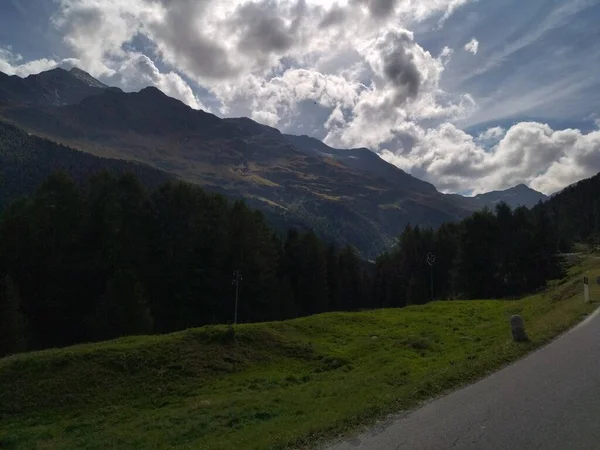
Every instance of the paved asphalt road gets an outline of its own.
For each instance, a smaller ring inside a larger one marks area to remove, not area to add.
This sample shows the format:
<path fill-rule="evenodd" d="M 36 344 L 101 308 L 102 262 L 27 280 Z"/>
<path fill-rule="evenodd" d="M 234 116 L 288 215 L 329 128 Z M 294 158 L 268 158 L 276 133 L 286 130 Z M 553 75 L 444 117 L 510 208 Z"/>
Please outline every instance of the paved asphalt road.
<path fill-rule="evenodd" d="M 422 407 L 386 423 L 360 436 L 334 445 L 328 450 L 498 450 L 502 449 L 519 450 L 539 449 L 544 450 L 574 450 L 600 449 L 600 316 L 596 313 L 577 327 L 542 349 L 474 384 L 431 402 Z"/>

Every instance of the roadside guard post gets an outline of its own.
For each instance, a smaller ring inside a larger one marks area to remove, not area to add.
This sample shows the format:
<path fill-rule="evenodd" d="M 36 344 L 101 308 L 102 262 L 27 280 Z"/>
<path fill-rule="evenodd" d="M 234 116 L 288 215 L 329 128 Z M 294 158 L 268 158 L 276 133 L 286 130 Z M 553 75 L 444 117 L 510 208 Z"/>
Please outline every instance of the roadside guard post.
<path fill-rule="evenodd" d="M 584 299 L 585 303 L 589 303 L 590 302 L 589 293 L 589 287 L 588 278 L 586 277 L 585 276 L 583 281 L 584 285 Z"/>
<path fill-rule="evenodd" d="M 517 315 L 513 315 L 510 319 L 511 333 L 512 333 L 513 341 L 518 342 L 524 342 L 529 340 L 529 339 L 525 330 L 524 322 L 521 316 Z"/>

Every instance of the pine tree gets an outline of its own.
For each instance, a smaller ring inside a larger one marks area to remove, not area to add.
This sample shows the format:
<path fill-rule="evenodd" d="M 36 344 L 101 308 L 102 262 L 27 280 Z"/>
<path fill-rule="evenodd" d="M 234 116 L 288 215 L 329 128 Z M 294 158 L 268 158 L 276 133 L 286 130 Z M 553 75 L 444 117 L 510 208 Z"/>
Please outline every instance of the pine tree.
<path fill-rule="evenodd" d="M 383 308 L 392 306 L 395 293 L 393 290 L 393 274 L 394 268 L 392 258 L 389 252 L 385 252 L 376 258 L 375 267 L 375 273 L 373 283 L 373 295 L 374 307 L 379 308 Z"/>
<path fill-rule="evenodd" d="M 323 244 L 313 231 L 310 231 L 301 238 L 302 258 L 300 290 L 302 302 L 305 307 L 305 314 L 314 314 L 324 312 L 329 310 L 329 300 L 326 254 Z"/>
<path fill-rule="evenodd" d="M 277 320 L 285 320 L 297 317 L 298 313 L 293 290 L 289 275 L 286 275 L 282 278 L 280 278 L 278 291 L 280 300 L 278 311 L 279 311 Z"/>
<path fill-rule="evenodd" d="M 26 324 L 26 320 L 20 309 L 20 300 L 18 290 L 10 276 L 6 275 L 0 284 L 0 357 L 25 351 L 27 347 Z"/>
<path fill-rule="evenodd" d="M 409 224 L 405 229 L 400 237 L 398 247 L 398 255 L 402 280 L 401 284 L 405 287 L 405 296 L 407 304 L 422 304 L 427 302 L 431 299 L 430 288 L 430 276 L 431 270 L 427 263 L 427 254 L 433 250 L 432 234 L 430 230 L 422 232 L 420 227 L 411 227 Z"/>
<path fill-rule="evenodd" d="M 529 256 L 530 268 L 530 289 L 534 289 L 545 286 L 548 280 L 557 278 L 562 275 L 562 268 L 558 254 L 558 239 L 549 215 L 545 209 L 538 209 L 534 214 L 534 231 L 532 235 L 531 250 Z"/>
<path fill-rule="evenodd" d="M 514 210 L 512 222 L 513 231 L 512 236 L 513 241 L 512 244 L 513 253 L 511 263 L 513 268 L 511 276 L 514 288 L 513 295 L 520 294 L 531 290 L 530 275 L 532 269 L 530 259 L 532 248 L 534 228 L 534 224 L 532 223 L 530 211 L 524 207 L 519 207 Z"/>
<path fill-rule="evenodd" d="M 330 311 L 338 311 L 342 309 L 342 306 L 340 296 L 340 280 L 339 259 L 338 252 L 335 246 L 332 244 L 327 247 L 326 262 L 327 266 L 326 270 L 327 274 L 328 305 Z"/>
<path fill-rule="evenodd" d="M 436 231 L 434 239 L 433 252 L 436 256 L 434 266 L 434 295 L 436 299 L 445 299 L 452 296 L 452 274 L 458 250 L 458 225 L 451 223 L 444 224 Z"/>
<path fill-rule="evenodd" d="M 454 280 L 454 291 L 469 299 L 494 297 L 498 292 L 496 275 L 497 271 L 495 257 L 497 232 L 495 216 L 488 210 L 475 213 L 463 221 L 459 238 L 459 245 L 456 262 Z"/>
<path fill-rule="evenodd" d="M 346 246 L 341 251 L 339 257 L 340 289 L 340 294 L 341 304 L 343 309 L 349 311 L 355 310 L 363 306 L 366 293 L 366 287 L 362 275 L 362 271 L 360 265 L 360 261 L 355 250 L 352 246 Z"/>
<path fill-rule="evenodd" d="M 100 301 L 96 310 L 88 319 L 89 337 L 94 340 L 105 340 L 127 335 L 148 334 L 153 332 L 153 320 L 144 296 L 143 287 L 133 272 L 129 270 L 118 270 L 108 282 L 106 293 Z"/>
<path fill-rule="evenodd" d="M 519 257 L 519 250 L 515 246 L 517 229 L 514 225 L 515 222 L 511 208 L 506 203 L 502 202 L 497 205 L 495 209 L 498 233 L 494 257 L 497 271 L 496 276 L 497 282 L 500 289 L 499 296 L 512 295 L 516 293 L 516 279 L 515 266 Z"/>

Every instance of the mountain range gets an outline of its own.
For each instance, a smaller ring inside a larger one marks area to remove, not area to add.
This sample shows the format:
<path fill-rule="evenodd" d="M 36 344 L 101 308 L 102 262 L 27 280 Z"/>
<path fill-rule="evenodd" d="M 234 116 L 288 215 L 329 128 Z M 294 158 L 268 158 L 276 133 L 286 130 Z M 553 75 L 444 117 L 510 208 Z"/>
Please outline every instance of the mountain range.
<path fill-rule="evenodd" d="M 312 137 L 287 135 L 247 118 L 221 118 L 207 112 L 193 109 L 151 86 L 131 94 L 105 85 L 80 69 L 65 70 L 58 68 L 23 78 L 0 73 L 0 119 L 33 134 L 96 156 L 138 162 L 163 171 L 168 174 L 222 193 L 232 198 L 242 198 L 265 213 L 275 226 L 311 227 L 324 238 L 342 244 L 354 244 L 364 257 L 372 258 L 393 244 L 396 237 L 407 224 L 433 226 L 462 218 L 474 211 L 504 201 L 513 206 L 532 206 L 546 196 L 523 185 L 504 191 L 491 192 L 474 197 L 441 194 L 433 185 L 414 177 L 382 159 L 369 149 L 335 149 Z"/>
<path fill-rule="evenodd" d="M 478 202 L 483 207 L 493 207 L 498 203 L 503 202 L 513 207 L 524 206 L 531 208 L 541 201 L 546 201 L 549 197 L 541 193 L 530 188 L 524 184 L 520 184 L 507 190 L 493 191 L 477 195 L 471 198 L 476 202 Z"/>

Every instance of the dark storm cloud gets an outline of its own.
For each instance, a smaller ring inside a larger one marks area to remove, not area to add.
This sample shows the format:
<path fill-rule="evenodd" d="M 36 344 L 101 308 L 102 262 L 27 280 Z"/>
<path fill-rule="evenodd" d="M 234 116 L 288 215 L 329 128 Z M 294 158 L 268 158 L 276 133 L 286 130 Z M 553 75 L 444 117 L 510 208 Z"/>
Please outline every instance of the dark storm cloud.
<path fill-rule="evenodd" d="M 368 4 L 370 13 L 373 17 L 380 18 L 384 18 L 388 16 L 393 13 L 396 4 L 396 0 L 371 0 Z"/>
<path fill-rule="evenodd" d="M 307 7 L 305 1 L 301 0 L 295 3 L 290 10 L 291 22 L 288 27 L 282 17 L 278 16 L 277 4 L 272 1 L 268 0 L 257 3 L 246 3 L 238 7 L 229 24 L 233 31 L 240 31 L 239 49 L 245 52 L 261 54 L 267 54 L 273 52 L 283 52 L 291 48 L 296 41 L 300 25 L 307 12 Z"/>
<path fill-rule="evenodd" d="M 407 33 L 390 33 L 381 45 L 382 55 L 384 64 L 383 68 L 386 78 L 399 90 L 398 95 L 400 100 L 407 98 L 415 98 L 419 92 L 422 80 L 422 76 L 414 60 L 414 55 L 408 48 L 414 44 L 411 38 Z"/>
<path fill-rule="evenodd" d="M 246 29 L 240 42 L 240 49 L 257 51 L 266 53 L 272 51 L 284 51 L 291 47 L 293 43 L 293 39 L 285 25 L 284 21 L 279 17 L 264 17 L 261 13 L 243 24 Z"/>
<path fill-rule="evenodd" d="M 83 32 L 85 30 L 92 30 L 101 28 L 103 20 L 103 12 L 97 8 L 93 7 L 88 7 L 86 8 L 80 8 L 74 16 L 72 21 L 68 23 L 65 30 L 67 34 Z"/>
<path fill-rule="evenodd" d="M 319 28 L 329 28 L 327 27 L 338 25 L 345 21 L 348 17 L 348 11 L 336 5 L 332 9 L 328 11 L 322 19 L 319 24 Z"/>
<path fill-rule="evenodd" d="M 394 131 L 394 138 L 386 144 L 391 148 L 397 148 L 397 154 L 401 154 L 405 155 L 410 153 L 413 149 L 413 148 L 417 143 L 417 139 L 414 135 L 407 133 L 399 131 Z"/>
<path fill-rule="evenodd" d="M 385 18 L 389 16 L 394 12 L 397 0 L 352 0 L 352 3 L 356 5 L 365 5 L 368 9 L 371 16 L 377 19 Z"/>
<path fill-rule="evenodd" d="M 178 61 L 188 71 L 201 76 L 211 78 L 218 78 L 236 75 L 240 70 L 230 60 L 225 49 L 215 40 L 203 35 L 198 28 L 197 18 L 202 14 L 210 14 L 210 2 L 199 2 L 195 0 L 162 0 L 167 8 L 167 15 L 165 21 L 158 26 L 151 26 L 150 28 L 161 52 L 168 53 L 170 58 Z"/>

